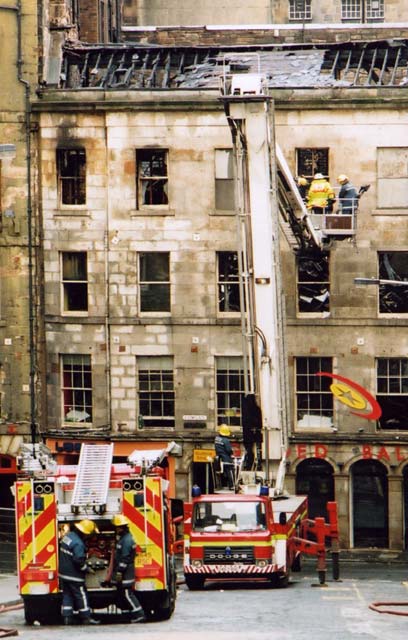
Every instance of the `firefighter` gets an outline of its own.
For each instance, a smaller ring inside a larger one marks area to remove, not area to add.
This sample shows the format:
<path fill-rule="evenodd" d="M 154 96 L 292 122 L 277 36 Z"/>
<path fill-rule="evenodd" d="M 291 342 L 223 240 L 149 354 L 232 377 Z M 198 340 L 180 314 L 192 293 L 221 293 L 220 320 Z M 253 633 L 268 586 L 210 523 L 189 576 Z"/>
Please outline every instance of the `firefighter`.
<path fill-rule="evenodd" d="M 88 596 L 85 583 L 85 578 L 88 568 L 86 561 L 87 551 L 84 540 L 93 534 L 99 532 L 94 522 L 85 518 L 74 525 L 75 529 L 65 533 L 60 543 L 59 550 L 59 574 L 62 590 L 62 614 L 64 626 L 72 624 L 79 618 L 80 623 L 88 625 L 100 623 L 92 617 L 88 601 Z"/>
<path fill-rule="evenodd" d="M 338 196 L 339 200 L 340 210 L 342 214 L 351 215 L 356 212 L 358 205 L 358 201 L 359 197 L 356 189 L 350 181 L 347 175 L 341 174 L 337 177 L 337 181 L 341 186 Z"/>
<path fill-rule="evenodd" d="M 312 210 L 312 212 L 316 214 L 331 213 L 333 209 L 333 204 L 335 201 L 335 194 L 328 180 L 320 173 L 316 173 L 308 191 L 307 208 Z"/>
<path fill-rule="evenodd" d="M 134 591 L 135 577 L 136 542 L 129 530 L 129 521 L 125 515 L 118 514 L 113 517 L 112 522 L 116 531 L 116 543 L 112 576 L 112 582 L 116 587 L 117 591 L 116 600 L 116 605 L 123 611 L 130 611 L 130 622 L 135 623 L 144 622 L 146 618 L 144 612 Z"/>
<path fill-rule="evenodd" d="M 230 489 L 234 489 L 234 465 L 233 452 L 229 438 L 231 436 L 231 432 L 227 424 L 221 424 L 219 428 L 219 432 L 216 436 L 214 441 L 216 454 L 222 462 L 224 466 L 224 472 L 223 476 L 225 481 Z"/>
<path fill-rule="evenodd" d="M 306 201 L 308 193 L 309 187 L 309 183 L 307 179 L 302 176 L 299 176 L 296 181 L 299 192 L 301 196 L 302 200 Z"/>

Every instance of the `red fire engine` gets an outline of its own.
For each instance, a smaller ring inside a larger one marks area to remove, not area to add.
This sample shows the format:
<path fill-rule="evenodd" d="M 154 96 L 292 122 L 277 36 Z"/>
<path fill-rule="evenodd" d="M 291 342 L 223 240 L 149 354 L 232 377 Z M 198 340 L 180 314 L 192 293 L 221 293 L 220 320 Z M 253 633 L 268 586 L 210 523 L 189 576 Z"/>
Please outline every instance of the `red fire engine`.
<path fill-rule="evenodd" d="M 176 575 L 174 557 L 174 521 L 183 513 L 180 501 L 169 499 L 167 493 L 169 483 L 166 474 L 166 459 L 171 450 L 171 444 L 165 451 L 137 451 L 130 455 L 126 464 L 112 464 L 113 444 L 101 445 L 83 444 L 78 465 L 57 466 L 43 445 L 26 445 L 20 458 L 21 467 L 15 490 L 19 590 L 24 603 L 26 623 L 50 624 L 61 622 L 61 593 L 58 581 L 58 551 L 59 539 L 74 522 L 86 518 L 95 521 L 100 533 L 87 540 L 87 562 L 92 571 L 85 577 L 90 603 L 96 614 L 108 619 L 107 608 L 114 611 L 114 620 L 126 622 L 126 615 L 114 609 L 115 589 L 101 585 L 109 581 L 115 543 L 115 533 L 111 522 L 114 514 L 123 513 L 130 522 L 129 528 L 137 543 L 137 554 L 135 562 L 136 592 L 148 620 L 167 620 L 174 610 L 176 597 Z"/>

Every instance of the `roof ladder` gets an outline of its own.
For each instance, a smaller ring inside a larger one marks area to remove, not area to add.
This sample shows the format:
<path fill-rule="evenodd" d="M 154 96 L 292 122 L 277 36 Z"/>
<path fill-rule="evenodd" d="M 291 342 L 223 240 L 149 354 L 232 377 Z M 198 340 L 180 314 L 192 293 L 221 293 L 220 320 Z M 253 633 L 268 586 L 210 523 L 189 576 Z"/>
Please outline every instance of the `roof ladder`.
<path fill-rule="evenodd" d="M 107 499 L 113 454 L 113 443 L 105 445 L 82 444 L 76 479 L 71 502 L 71 511 L 75 513 L 79 513 L 81 509 L 85 512 L 90 509 L 97 513 L 104 513 L 106 509 Z"/>

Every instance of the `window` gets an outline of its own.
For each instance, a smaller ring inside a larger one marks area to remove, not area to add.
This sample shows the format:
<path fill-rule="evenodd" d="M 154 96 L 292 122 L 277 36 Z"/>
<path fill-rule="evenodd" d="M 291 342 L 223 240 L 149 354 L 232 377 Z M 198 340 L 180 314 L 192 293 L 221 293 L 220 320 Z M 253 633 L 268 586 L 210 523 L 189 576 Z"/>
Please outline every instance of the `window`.
<path fill-rule="evenodd" d="M 171 308 L 170 283 L 170 254 L 167 252 L 148 252 L 139 254 L 140 308 L 140 312 L 170 312 Z"/>
<path fill-rule="evenodd" d="M 237 252 L 220 252 L 217 254 L 218 258 L 218 311 L 224 313 L 240 312 L 239 274 L 238 261 L 238 256 Z"/>
<path fill-rule="evenodd" d="M 329 148 L 299 148 L 296 150 L 297 162 L 297 175 L 312 179 L 315 173 L 321 173 L 325 176 L 329 176 Z"/>
<path fill-rule="evenodd" d="M 361 22 L 380 21 L 384 20 L 384 0 L 342 0 L 341 7 L 341 14 L 342 20 L 357 21 Z"/>
<path fill-rule="evenodd" d="M 379 313 L 391 314 L 408 313 L 408 252 L 402 251 L 399 252 L 381 252 L 378 254 L 379 270 L 379 279 L 386 280 L 400 281 L 402 285 L 379 285 Z M 406 287 L 404 284 L 406 280 Z"/>
<path fill-rule="evenodd" d="M 167 150 L 157 149 L 140 149 L 136 151 L 137 174 L 137 195 L 138 207 L 168 205 L 168 187 Z"/>
<path fill-rule="evenodd" d="M 333 425 L 333 396 L 330 390 L 330 386 L 332 381 L 329 377 L 316 375 L 319 371 L 330 373 L 332 372 L 332 358 L 328 357 L 297 357 L 295 360 L 296 374 L 296 405 L 297 427 L 329 427 Z"/>
<path fill-rule="evenodd" d="M 242 357 L 216 357 L 216 385 L 217 407 L 217 418 L 218 424 L 225 423 L 232 426 L 241 426 L 242 404 L 244 393 L 244 374 Z"/>
<path fill-rule="evenodd" d="M 396 147 L 394 148 L 377 148 L 377 174 L 378 186 L 377 190 L 378 194 L 378 208 L 408 208 L 408 147 Z"/>
<path fill-rule="evenodd" d="M 61 359 L 62 361 L 62 391 L 63 423 L 92 423 L 92 381 L 91 360 L 89 355 L 63 355 Z"/>
<path fill-rule="evenodd" d="M 67 149 L 59 148 L 57 151 L 57 163 L 58 183 L 60 203 L 63 205 L 84 205 L 86 202 L 86 158 L 85 149 L 81 148 L 73 149 Z"/>
<path fill-rule="evenodd" d="M 137 357 L 138 384 L 139 408 L 139 425 L 145 427 L 174 428 L 175 424 L 175 398 L 174 383 L 173 360 L 172 356 L 154 356 L 150 357 Z"/>
<path fill-rule="evenodd" d="M 87 252 L 63 252 L 61 255 L 63 312 L 87 312 L 88 308 L 88 293 L 87 270 Z"/>
<path fill-rule="evenodd" d="M 234 185 L 233 172 L 233 153 L 232 149 L 215 149 L 215 208 L 218 210 L 233 211 L 235 208 Z"/>
<path fill-rule="evenodd" d="M 311 0 L 289 0 L 289 20 L 297 21 L 298 20 L 312 20 L 311 4 Z"/>
<path fill-rule="evenodd" d="M 388 430 L 395 429 L 408 430 L 408 358 L 377 358 L 377 400 L 381 407 L 382 413 L 379 422 L 381 429 Z"/>
<path fill-rule="evenodd" d="M 330 292 L 329 269 L 329 253 L 320 253 L 315 255 L 297 255 L 297 277 L 298 281 L 297 285 L 298 305 L 298 309 L 299 313 L 321 313 L 330 311 Z"/>

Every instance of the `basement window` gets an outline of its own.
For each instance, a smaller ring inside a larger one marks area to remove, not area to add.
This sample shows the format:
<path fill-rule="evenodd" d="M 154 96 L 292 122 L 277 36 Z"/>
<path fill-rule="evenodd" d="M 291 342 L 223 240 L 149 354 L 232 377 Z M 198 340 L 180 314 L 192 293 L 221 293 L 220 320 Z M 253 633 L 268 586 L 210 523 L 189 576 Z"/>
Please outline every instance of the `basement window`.
<path fill-rule="evenodd" d="M 89 355 L 64 355 L 61 357 L 62 375 L 62 386 L 63 420 L 64 423 L 92 423 L 92 382 L 91 359 Z"/>
<path fill-rule="evenodd" d="M 289 0 L 289 20 L 293 21 L 297 21 L 312 20 L 311 0 Z"/>
<path fill-rule="evenodd" d="M 171 312 L 171 295 L 170 272 L 170 254 L 167 252 L 144 252 L 139 254 L 139 275 L 140 297 L 140 312 L 151 313 Z"/>
<path fill-rule="evenodd" d="M 301 255 L 297 255 L 297 292 L 298 312 L 308 314 L 314 313 L 319 314 L 330 312 L 330 288 L 329 265 L 329 252 L 321 253 Z"/>
<path fill-rule="evenodd" d="M 222 313 L 236 313 L 240 311 L 239 273 L 238 262 L 238 252 L 218 252 L 217 256 L 218 260 L 218 280 L 217 284 L 218 294 L 218 311 Z"/>
<path fill-rule="evenodd" d="M 297 171 L 297 175 L 302 176 L 310 180 L 313 178 L 315 173 L 321 173 L 325 176 L 329 176 L 329 148 L 296 148 Z"/>
<path fill-rule="evenodd" d="M 87 263 L 87 252 L 62 252 L 61 257 L 62 289 L 63 313 L 79 313 L 88 311 L 88 286 Z"/>
<path fill-rule="evenodd" d="M 380 314 L 408 314 L 408 252 L 402 251 L 394 252 L 378 252 L 379 278 L 382 280 L 391 280 L 400 282 L 402 284 L 388 285 L 381 284 L 379 287 L 379 310 Z"/>
<path fill-rule="evenodd" d="M 146 206 L 153 207 L 168 205 L 168 167 L 167 165 L 168 151 L 161 149 L 138 149 L 136 153 L 137 179 L 137 200 L 139 209 Z"/>
<path fill-rule="evenodd" d="M 59 200 L 61 205 L 84 205 L 86 202 L 86 156 L 85 149 L 81 148 L 73 148 L 69 149 L 61 148 L 57 148 L 57 172 L 58 180 Z"/>
<path fill-rule="evenodd" d="M 384 430 L 408 430 L 408 358 L 377 358 L 377 396 L 376 398 L 382 409 L 382 414 L 379 420 L 380 427 Z"/>
<path fill-rule="evenodd" d="M 234 211 L 235 207 L 233 170 L 233 153 L 232 149 L 215 149 L 215 206 L 216 210 L 227 211 Z"/>

